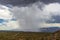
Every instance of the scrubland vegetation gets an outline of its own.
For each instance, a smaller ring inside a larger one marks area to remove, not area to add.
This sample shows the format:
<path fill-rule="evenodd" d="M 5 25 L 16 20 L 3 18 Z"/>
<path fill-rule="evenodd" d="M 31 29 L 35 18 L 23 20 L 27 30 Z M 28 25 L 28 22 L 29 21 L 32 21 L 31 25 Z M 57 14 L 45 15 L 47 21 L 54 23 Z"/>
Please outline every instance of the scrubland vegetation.
<path fill-rule="evenodd" d="M 3 32 L 1 30 L 0 35 L 0 40 L 60 40 L 60 31 L 54 32 L 55 33 L 43 32 L 21 32 L 9 31 L 11 32 L 7 31 Z"/>

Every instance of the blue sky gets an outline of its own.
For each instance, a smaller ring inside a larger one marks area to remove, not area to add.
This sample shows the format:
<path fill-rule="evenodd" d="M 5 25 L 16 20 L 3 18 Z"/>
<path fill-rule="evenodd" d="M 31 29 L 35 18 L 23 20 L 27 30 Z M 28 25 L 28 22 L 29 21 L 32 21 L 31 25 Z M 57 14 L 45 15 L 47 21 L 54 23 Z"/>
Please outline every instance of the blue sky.
<path fill-rule="evenodd" d="M 4 19 L 0 19 L 0 23 L 2 23 L 6 21 Z"/>

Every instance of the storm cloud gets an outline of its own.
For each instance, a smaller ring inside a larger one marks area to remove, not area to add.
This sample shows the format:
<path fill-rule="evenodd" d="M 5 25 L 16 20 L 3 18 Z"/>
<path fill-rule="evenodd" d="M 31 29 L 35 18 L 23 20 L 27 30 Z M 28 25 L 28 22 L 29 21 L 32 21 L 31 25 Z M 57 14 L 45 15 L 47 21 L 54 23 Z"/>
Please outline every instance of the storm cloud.
<path fill-rule="evenodd" d="M 0 0 L 0 4 L 5 4 L 3 5 L 10 4 L 14 6 L 27 6 L 27 5 L 35 3 L 39 1 L 40 2 L 42 2 L 46 4 L 53 3 L 57 2 L 60 3 L 60 0 Z"/>
<path fill-rule="evenodd" d="M 59 22 L 60 18 L 60 10 L 59 12 L 60 8 L 60 1 L 58 0 L 4 0 L 6 1 L 2 0 L 0 2 L 1 5 L 3 5 L 9 9 L 8 11 L 11 12 L 10 16 L 11 14 L 13 19 L 10 20 L 9 21 L 7 24 L 9 26 L 11 26 L 12 25 L 13 27 L 13 29 L 12 30 L 27 31 L 41 31 L 37 29 L 41 28 L 54 27 L 56 27 L 54 26 L 60 27 L 60 20 Z M 2 14 L 3 16 L 6 14 Z M 9 17 L 9 13 L 7 16 Z M 12 27 L 9 27 L 11 28 L 12 28 Z M 5 17 L 6 17 L 6 16 L 5 15 Z M 15 18 L 13 18 L 13 17 L 14 17 Z M 19 24 L 19 25 L 18 26 L 18 24 Z"/>
<path fill-rule="evenodd" d="M 0 0 L 0 4 L 5 4 L 3 5 L 8 4 L 10 4 L 14 6 L 23 6 L 21 5 L 25 6 L 29 4 L 31 4 L 37 2 L 39 0 Z"/>
<path fill-rule="evenodd" d="M 12 9 L 13 14 L 17 19 L 19 22 L 20 26 L 17 30 L 19 30 L 19 28 L 20 28 L 24 31 L 28 31 L 26 30 L 33 31 L 38 31 L 39 28 L 43 28 L 46 27 L 44 28 L 49 27 L 54 27 L 54 25 L 58 26 L 59 28 L 59 24 L 49 24 L 53 21 L 56 20 L 57 22 L 57 19 L 55 18 L 53 18 L 58 15 L 60 15 L 60 11 L 59 13 L 60 8 L 58 7 L 60 7 L 60 3 L 55 3 L 45 4 L 41 2 L 37 2 L 35 3 L 34 4 L 23 7 L 17 6 L 13 6 Z M 54 17 L 52 17 L 53 15 L 54 15 Z M 53 9 L 53 7 L 54 7 L 54 8 Z M 42 9 L 42 10 L 41 11 L 41 9 Z M 50 21 L 51 21 L 51 22 L 50 23 Z"/>

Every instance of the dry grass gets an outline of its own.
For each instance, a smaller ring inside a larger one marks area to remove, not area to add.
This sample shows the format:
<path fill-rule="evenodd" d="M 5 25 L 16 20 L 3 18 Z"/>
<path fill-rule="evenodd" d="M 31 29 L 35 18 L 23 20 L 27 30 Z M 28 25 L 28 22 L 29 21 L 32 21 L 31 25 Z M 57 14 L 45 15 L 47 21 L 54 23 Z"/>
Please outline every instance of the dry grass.
<path fill-rule="evenodd" d="M 54 33 L 50 33 L 40 32 L 0 32 L 0 40 L 60 40 L 60 31 L 58 31 Z"/>

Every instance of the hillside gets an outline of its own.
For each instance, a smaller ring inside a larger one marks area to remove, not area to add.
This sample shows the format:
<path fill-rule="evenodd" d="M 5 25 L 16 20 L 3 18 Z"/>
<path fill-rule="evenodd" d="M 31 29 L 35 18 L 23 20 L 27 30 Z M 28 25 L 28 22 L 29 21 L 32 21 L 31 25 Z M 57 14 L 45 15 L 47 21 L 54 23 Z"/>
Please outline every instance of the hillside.
<path fill-rule="evenodd" d="M 12 31 L 8 32 L 10 31 L 4 31 L 6 32 L 1 31 L 0 34 L 0 40 L 60 40 L 60 31 L 54 32 L 54 33 L 42 32 L 18 32 Z"/>

